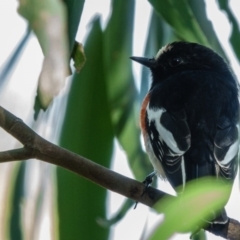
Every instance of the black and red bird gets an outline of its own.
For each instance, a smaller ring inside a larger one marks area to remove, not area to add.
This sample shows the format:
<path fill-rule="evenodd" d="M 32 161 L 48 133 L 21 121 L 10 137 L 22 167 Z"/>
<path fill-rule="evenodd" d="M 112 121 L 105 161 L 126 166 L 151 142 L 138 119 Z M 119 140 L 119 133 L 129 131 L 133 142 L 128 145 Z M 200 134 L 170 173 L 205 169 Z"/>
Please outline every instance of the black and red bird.
<path fill-rule="evenodd" d="M 152 79 L 150 90 L 143 101 L 140 116 L 140 124 L 145 143 L 146 150 L 156 173 L 163 179 L 167 179 L 174 188 L 181 186 L 183 191 L 185 185 L 188 181 L 207 176 L 212 176 L 218 178 L 223 178 L 233 182 L 237 172 L 239 144 L 239 111 L 238 84 L 235 77 L 226 62 L 216 53 L 212 50 L 206 47 L 195 43 L 181 42 L 173 42 L 160 49 L 154 58 L 131 57 L 131 59 L 151 69 Z M 213 211 L 211 222 L 222 224 L 226 223 L 228 219 L 224 208 L 221 213 L 216 215 Z"/>

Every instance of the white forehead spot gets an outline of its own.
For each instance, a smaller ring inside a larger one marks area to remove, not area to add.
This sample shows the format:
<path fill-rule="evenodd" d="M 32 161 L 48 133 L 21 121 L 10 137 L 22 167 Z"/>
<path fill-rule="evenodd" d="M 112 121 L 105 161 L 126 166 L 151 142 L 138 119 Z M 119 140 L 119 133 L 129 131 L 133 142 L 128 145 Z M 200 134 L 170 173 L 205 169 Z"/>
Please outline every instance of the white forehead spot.
<path fill-rule="evenodd" d="M 163 53 L 168 51 L 172 49 L 173 47 L 173 46 L 169 44 L 161 48 L 158 52 L 155 57 L 155 60 L 157 60 Z"/>

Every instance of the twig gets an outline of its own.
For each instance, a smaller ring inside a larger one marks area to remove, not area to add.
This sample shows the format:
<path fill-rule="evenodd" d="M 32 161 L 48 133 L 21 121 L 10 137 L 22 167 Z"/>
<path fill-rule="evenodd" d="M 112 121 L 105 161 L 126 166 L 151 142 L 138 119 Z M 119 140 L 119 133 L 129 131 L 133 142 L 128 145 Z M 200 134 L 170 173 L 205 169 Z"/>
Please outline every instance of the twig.
<path fill-rule="evenodd" d="M 146 205 L 152 207 L 159 200 L 165 196 L 173 197 L 168 194 L 154 188 L 150 187 L 146 194 L 142 196 L 145 186 L 144 184 L 112 171 L 100 165 L 74 153 L 53 144 L 42 138 L 30 128 L 20 119 L 1 107 L 0 108 L 0 126 L 19 141 L 23 144 L 23 148 L 1 152 L 0 153 L 0 163 L 19 160 L 27 160 L 31 158 L 35 158 L 67 169 L 105 188 Z M 236 240 L 240 240 L 240 223 L 233 219 L 229 219 L 229 224 L 223 228 L 214 226 L 206 229 L 214 234 L 222 237 L 226 239 Z"/>

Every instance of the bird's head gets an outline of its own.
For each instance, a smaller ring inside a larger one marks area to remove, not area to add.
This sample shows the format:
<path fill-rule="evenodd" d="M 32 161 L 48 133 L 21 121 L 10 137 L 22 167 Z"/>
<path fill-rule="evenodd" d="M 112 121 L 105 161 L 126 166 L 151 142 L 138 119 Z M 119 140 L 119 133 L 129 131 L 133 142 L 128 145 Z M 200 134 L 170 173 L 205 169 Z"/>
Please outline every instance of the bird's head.
<path fill-rule="evenodd" d="M 211 49 L 204 46 L 196 43 L 180 42 L 173 42 L 161 48 L 158 52 L 155 57 L 151 58 L 135 57 L 131 57 L 131 59 L 147 67 L 151 70 L 153 77 L 153 82 L 161 82 L 170 76 L 176 74 L 187 71 L 197 70 L 216 71 L 222 73 L 229 73 L 229 69 L 222 57 L 221 57 Z"/>

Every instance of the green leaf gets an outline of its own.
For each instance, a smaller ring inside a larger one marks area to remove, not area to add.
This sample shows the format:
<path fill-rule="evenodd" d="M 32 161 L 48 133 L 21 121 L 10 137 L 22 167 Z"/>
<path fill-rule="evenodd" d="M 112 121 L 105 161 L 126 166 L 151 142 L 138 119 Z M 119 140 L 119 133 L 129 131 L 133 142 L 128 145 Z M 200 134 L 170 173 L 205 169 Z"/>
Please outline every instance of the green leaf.
<path fill-rule="evenodd" d="M 149 1 L 157 12 L 158 12 L 165 21 L 172 27 L 175 32 L 177 36 L 183 40 L 193 42 L 197 42 L 207 46 L 209 46 L 209 43 L 206 37 L 202 31 L 193 14 L 186 0 L 178 1 L 180 0 L 167 0 L 163 1 L 153 0 L 149 0 Z"/>
<path fill-rule="evenodd" d="M 74 47 L 75 39 L 78 28 L 80 21 L 84 5 L 85 1 L 86 0 L 64 0 L 65 3 L 67 8 L 67 24 L 68 34 L 69 48 L 69 52 L 71 53 Z"/>
<path fill-rule="evenodd" d="M 164 198 L 157 203 L 154 208 L 159 212 L 166 214 L 163 222 L 154 233 L 150 239 L 159 239 L 160 235 L 162 240 L 168 239 L 175 233 L 182 233 L 193 232 L 202 228 L 206 222 L 203 221 L 203 219 L 210 220 L 210 215 L 212 211 L 216 212 L 222 209 L 226 204 L 230 195 L 231 190 L 231 186 L 222 180 L 209 177 L 204 178 L 189 182 L 186 186 L 183 194 L 178 197 L 169 199 L 168 196 Z"/>
<path fill-rule="evenodd" d="M 222 48 L 220 43 L 215 32 L 211 21 L 208 20 L 206 12 L 206 5 L 204 0 L 197 0 L 199 1 L 192 0 L 188 0 L 188 3 L 198 23 L 208 40 L 212 48 L 217 52 L 223 57 L 227 60 L 227 57 L 223 49 Z"/>
<path fill-rule="evenodd" d="M 11 212 L 9 228 L 10 232 L 10 239 L 15 240 L 21 240 L 23 239 L 23 235 L 22 222 L 21 224 L 22 218 L 22 208 L 21 203 L 24 197 L 24 176 L 25 172 L 26 162 L 21 162 L 15 166 L 17 171 L 15 172 L 14 173 L 13 178 L 15 178 L 14 185 L 11 189 L 13 193 L 11 204 Z"/>
<path fill-rule="evenodd" d="M 135 176 L 139 180 L 143 180 L 148 173 L 152 171 L 152 167 L 150 167 L 146 154 L 142 150 L 140 139 L 139 118 L 139 113 L 135 113 L 137 112 L 136 104 L 138 99 L 138 94 L 134 82 L 132 74 L 131 63 L 129 58 L 132 52 L 132 45 L 134 14 L 134 1 L 132 0 L 124 1 L 120 0 L 112 1 L 112 14 L 104 34 L 104 59 L 107 81 L 108 94 L 109 98 L 112 122 L 115 134 L 123 149 L 126 153 L 131 168 Z"/>
<path fill-rule="evenodd" d="M 165 22 L 163 20 L 157 13 L 157 12 L 153 10 L 151 18 L 149 31 L 148 31 L 146 44 L 144 54 L 145 57 L 152 57 L 156 55 L 160 48 L 167 44 L 168 43 L 177 40 L 177 38 L 174 33 L 171 27 Z M 141 82 L 140 95 L 140 99 L 139 103 L 141 104 L 141 103 L 143 99 L 146 95 L 149 88 L 150 70 L 146 71 L 146 67 L 143 67 L 142 70 Z"/>
<path fill-rule="evenodd" d="M 69 95 L 67 107 L 60 142 L 61 146 L 99 163 L 104 166 L 109 167 L 111 159 L 113 147 L 113 134 L 107 95 L 105 74 L 103 64 L 103 47 L 102 32 L 99 17 L 93 21 L 92 28 L 85 46 L 85 52 L 88 59 L 80 74 L 75 74 L 73 80 Z M 58 188 L 59 231 L 61 239 L 75 240 L 76 239 L 107 239 L 109 230 L 103 228 L 97 224 L 96 218 L 100 216 L 105 216 L 106 204 L 106 190 L 72 173 L 58 167 L 57 174 Z"/>

